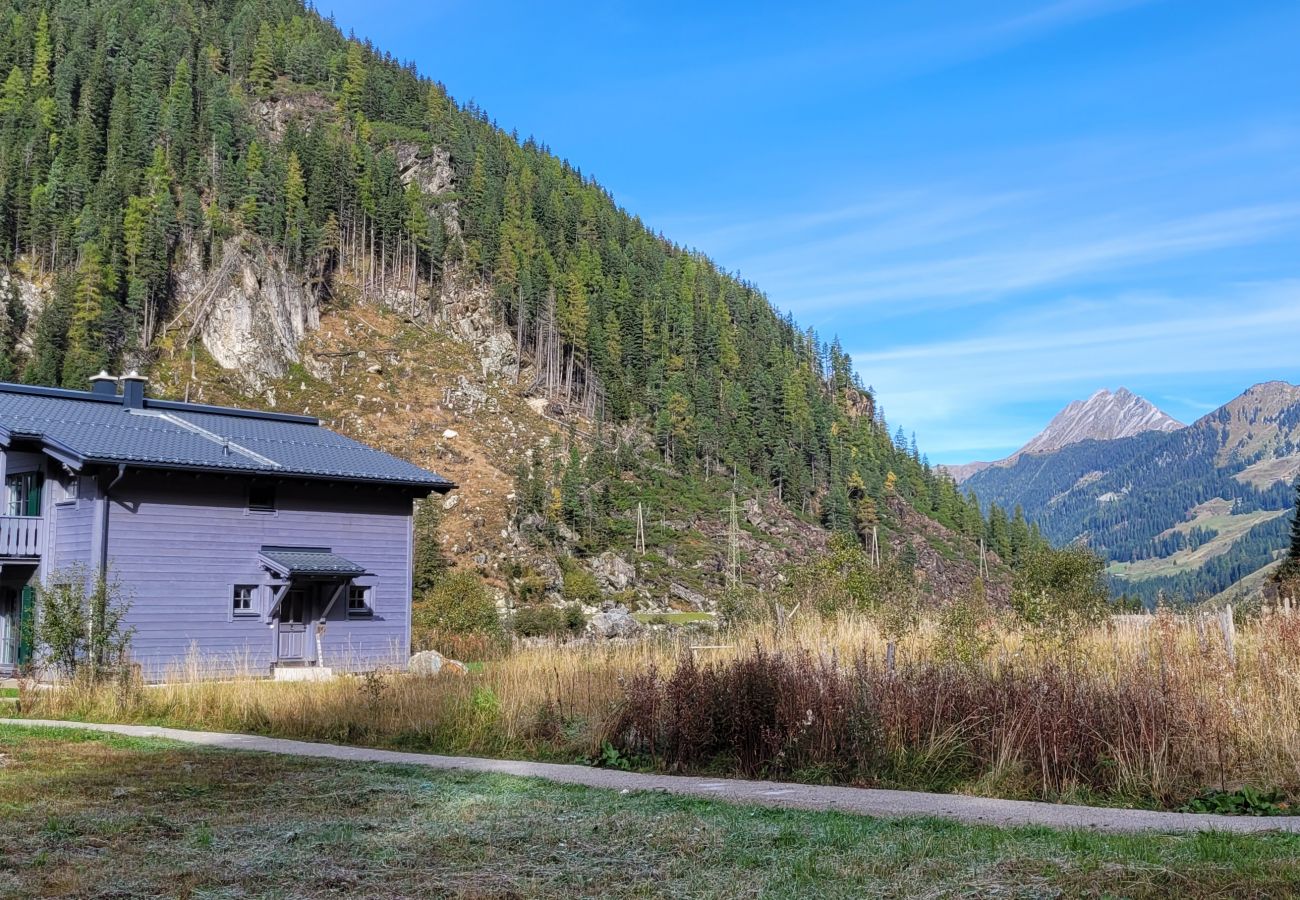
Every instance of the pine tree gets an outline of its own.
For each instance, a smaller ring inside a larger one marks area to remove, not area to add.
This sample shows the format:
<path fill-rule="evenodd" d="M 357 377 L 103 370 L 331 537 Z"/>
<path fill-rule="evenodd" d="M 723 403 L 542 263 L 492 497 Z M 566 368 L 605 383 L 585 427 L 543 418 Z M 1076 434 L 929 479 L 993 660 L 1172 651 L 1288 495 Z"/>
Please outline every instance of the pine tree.
<path fill-rule="evenodd" d="M 49 29 L 49 22 L 47 14 L 43 9 L 38 16 L 34 38 L 33 58 L 30 82 L 34 90 L 40 90 L 46 87 L 49 82 L 52 58 L 52 50 Z"/>
<path fill-rule="evenodd" d="M 253 48 L 249 72 L 249 79 L 259 97 L 269 96 L 272 83 L 275 77 L 271 29 L 264 19 L 260 25 Z"/>
<path fill-rule="evenodd" d="M 362 113 L 366 84 L 366 62 L 361 46 L 354 41 L 347 45 L 344 77 L 342 84 L 339 103 L 341 111 L 349 115 L 356 115 Z"/>
<path fill-rule="evenodd" d="M 101 252 L 95 244 L 88 244 L 82 251 L 83 262 L 79 267 L 65 354 L 63 360 L 61 380 L 65 387 L 83 388 L 90 377 L 107 367 L 110 355 L 105 344 L 104 325 L 106 308 L 106 298 L 109 288 Z"/>

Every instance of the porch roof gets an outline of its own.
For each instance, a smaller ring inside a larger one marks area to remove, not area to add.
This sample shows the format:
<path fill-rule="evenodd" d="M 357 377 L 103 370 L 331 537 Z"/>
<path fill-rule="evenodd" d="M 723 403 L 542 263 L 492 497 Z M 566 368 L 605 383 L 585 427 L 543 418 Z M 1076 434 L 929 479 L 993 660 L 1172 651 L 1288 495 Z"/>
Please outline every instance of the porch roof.
<path fill-rule="evenodd" d="M 371 574 L 365 568 L 338 554 L 333 553 L 330 548 L 312 547 L 262 546 L 259 553 L 259 562 L 282 577 L 309 576 L 359 577 Z"/>

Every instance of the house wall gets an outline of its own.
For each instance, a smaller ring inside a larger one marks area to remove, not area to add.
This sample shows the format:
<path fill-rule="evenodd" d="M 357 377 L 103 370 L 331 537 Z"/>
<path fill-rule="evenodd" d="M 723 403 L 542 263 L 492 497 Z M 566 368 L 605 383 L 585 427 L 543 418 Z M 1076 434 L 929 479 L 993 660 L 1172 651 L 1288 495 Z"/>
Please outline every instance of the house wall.
<path fill-rule="evenodd" d="M 257 600 L 261 611 L 271 602 L 270 576 L 256 561 L 262 545 L 326 546 L 375 574 L 357 582 L 372 585 L 373 617 L 348 620 L 344 598 L 332 610 L 322 642 L 324 665 L 361 670 L 385 664 L 404 664 L 408 654 L 411 581 L 411 502 L 408 494 L 384 488 L 304 482 L 279 484 L 275 512 L 252 512 L 247 509 L 247 481 L 236 478 L 130 471 L 112 492 L 107 536 L 110 575 L 120 583 L 131 605 L 125 623 L 135 629 L 130 650 L 149 678 L 159 678 L 193 658 L 207 674 L 230 669 L 266 673 L 272 662 L 277 633 L 263 616 L 240 618 L 232 614 L 231 595 L 234 584 L 263 584 Z M 92 540 L 74 539 L 97 561 L 99 516 L 92 516 Z"/>
<path fill-rule="evenodd" d="M 91 549 L 95 525 L 96 495 L 96 482 L 92 477 L 79 478 L 79 488 L 75 499 L 68 498 L 62 487 L 49 480 L 46 493 L 52 496 L 43 499 L 47 521 L 46 552 L 42 561 L 42 576 L 56 572 L 65 571 L 74 566 L 90 567 L 92 559 Z"/>

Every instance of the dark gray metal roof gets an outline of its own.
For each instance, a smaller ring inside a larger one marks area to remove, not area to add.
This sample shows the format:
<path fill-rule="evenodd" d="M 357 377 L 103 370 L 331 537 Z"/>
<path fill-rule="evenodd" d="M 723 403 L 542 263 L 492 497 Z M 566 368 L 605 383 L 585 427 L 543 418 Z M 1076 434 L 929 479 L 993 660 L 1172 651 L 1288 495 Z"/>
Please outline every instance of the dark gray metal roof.
<path fill-rule="evenodd" d="M 354 577 L 370 574 L 361 566 L 333 552 L 328 548 L 264 546 L 260 549 L 259 560 L 281 576 L 335 576 Z"/>
<path fill-rule="evenodd" d="M 7 443 L 15 437 L 39 440 L 51 454 L 75 463 L 120 463 L 170 469 L 192 469 L 256 475 L 383 483 L 446 491 L 454 486 L 450 481 L 398 458 L 321 427 L 314 418 L 145 399 L 143 409 L 127 409 L 118 397 L 99 397 L 83 392 L 0 383 L 0 441 Z"/>

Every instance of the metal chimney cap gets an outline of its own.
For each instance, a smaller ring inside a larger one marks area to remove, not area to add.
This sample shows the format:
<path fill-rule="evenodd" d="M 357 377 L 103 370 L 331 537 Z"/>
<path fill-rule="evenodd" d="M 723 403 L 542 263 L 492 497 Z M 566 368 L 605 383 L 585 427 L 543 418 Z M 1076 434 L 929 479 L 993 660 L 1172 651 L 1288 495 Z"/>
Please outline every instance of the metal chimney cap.
<path fill-rule="evenodd" d="M 125 381 L 134 381 L 147 382 L 148 378 L 138 373 L 138 371 L 134 369 L 128 373 L 121 376 L 120 380 Z"/>
<path fill-rule="evenodd" d="M 89 378 L 90 383 L 110 381 L 111 382 L 117 382 L 119 379 L 115 376 L 110 375 L 106 370 L 101 369 L 99 373 Z"/>

